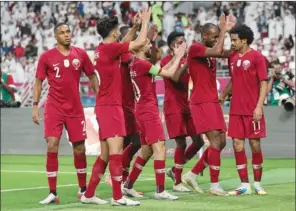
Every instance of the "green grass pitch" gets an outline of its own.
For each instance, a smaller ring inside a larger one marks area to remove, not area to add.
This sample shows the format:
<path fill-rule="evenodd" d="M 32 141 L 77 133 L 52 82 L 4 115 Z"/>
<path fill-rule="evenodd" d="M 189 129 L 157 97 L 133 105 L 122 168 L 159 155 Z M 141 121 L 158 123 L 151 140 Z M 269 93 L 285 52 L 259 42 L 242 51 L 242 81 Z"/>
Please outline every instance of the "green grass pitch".
<path fill-rule="evenodd" d="M 138 182 L 134 186 L 136 190 L 143 192 L 145 196 L 141 201 L 141 207 L 113 207 L 110 205 L 84 205 L 79 202 L 76 197 L 78 189 L 77 185 L 77 180 L 73 164 L 73 160 L 71 156 L 59 156 L 58 194 L 60 199 L 60 204 L 54 204 L 46 206 L 37 204 L 46 197 L 48 193 L 46 176 L 45 171 L 45 156 L 1 155 L 1 211 L 48 211 L 52 210 L 73 211 L 89 211 L 94 210 L 98 211 L 123 210 L 148 211 L 177 211 L 182 210 L 191 211 L 235 211 L 239 210 L 264 211 L 290 211 L 295 210 L 295 159 L 265 159 L 264 163 L 263 186 L 268 193 L 266 196 L 259 196 L 255 195 L 234 197 L 230 196 L 226 197 L 210 196 L 207 192 L 205 194 L 189 193 L 177 193 L 181 198 L 177 201 L 159 201 L 153 200 L 153 194 L 155 190 L 155 185 L 152 160 L 147 164 Z M 226 190 L 231 190 L 239 185 L 239 181 L 233 158 L 223 158 L 222 163 L 220 177 L 222 187 Z M 97 190 L 97 194 L 104 199 L 111 199 L 111 190 L 105 183 L 101 183 Z M 209 188 L 209 174 L 207 169 L 202 176 L 198 178 L 200 185 L 206 192 Z M 194 159 L 185 165 L 184 172 L 188 172 L 197 160 Z M 95 157 L 88 157 L 88 172 L 90 172 L 95 159 Z M 171 191 L 173 184 L 169 177 L 166 180 L 166 189 Z M 250 180 L 252 181 L 252 174 L 251 163 L 249 159 L 249 170 Z M 170 157 L 167 161 L 167 167 L 172 165 L 173 161 Z"/>

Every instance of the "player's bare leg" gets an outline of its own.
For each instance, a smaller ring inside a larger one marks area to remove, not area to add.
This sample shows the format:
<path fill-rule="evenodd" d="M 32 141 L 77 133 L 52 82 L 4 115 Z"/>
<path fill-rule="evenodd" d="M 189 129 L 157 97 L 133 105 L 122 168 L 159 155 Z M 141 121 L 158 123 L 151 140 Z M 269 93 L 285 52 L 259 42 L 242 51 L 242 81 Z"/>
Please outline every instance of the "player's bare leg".
<path fill-rule="evenodd" d="M 103 204 L 107 204 L 108 202 L 97 197 L 95 193 L 96 189 L 100 182 L 105 172 L 109 159 L 109 149 L 108 145 L 106 141 L 102 141 L 100 142 L 101 150 L 101 154 L 96 160 L 93 166 L 91 175 L 88 186 L 85 192 L 80 199 L 82 203 L 87 204 L 99 204 L 97 205 Z"/>
<path fill-rule="evenodd" d="M 211 184 L 210 193 L 210 194 L 219 195 L 228 195 L 221 187 L 218 182 L 219 181 L 218 177 L 219 177 L 221 159 L 220 158 L 221 150 L 225 147 L 226 143 L 226 135 L 220 131 L 207 131 L 206 135 L 210 143 L 210 146 L 206 149 L 201 158 L 193 168 L 192 170 L 187 173 L 183 176 L 183 181 L 184 183 L 189 185 L 195 190 L 202 193 L 203 191 L 199 189 L 196 181 L 197 175 L 201 172 L 209 165 L 210 169 Z"/>
<path fill-rule="evenodd" d="M 181 137 L 177 137 L 175 138 L 176 146 L 174 157 L 174 166 L 166 171 L 167 176 L 168 176 L 172 179 L 174 183 L 173 188 L 174 191 L 179 192 L 190 192 L 191 190 L 185 187 L 182 183 L 182 175 L 183 169 L 185 162 L 185 152 L 187 145 L 186 141 L 186 137 L 182 136 Z"/>
<path fill-rule="evenodd" d="M 153 153 L 152 147 L 148 145 L 143 145 L 142 144 L 140 153 L 137 157 L 134 163 L 132 170 L 127 179 L 127 180 L 124 185 L 123 191 L 126 196 L 129 196 L 139 198 L 144 197 L 136 191 L 135 190 L 133 187 L 134 184 L 138 178 L 141 173 L 143 168 L 146 164 L 148 160 L 149 160 Z"/>
<path fill-rule="evenodd" d="M 112 183 L 112 192 L 113 198 L 112 196 L 111 204 L 114 206 L 135 206 L 140 205 L 140 202 L 131 200 L 127 198 L 124 197 L 122 191 L 121 187 L 122 179 L 122 160 L 123 142 L 124 138 L 116 136 L 117 137 L 108 138 L 107 141 L 109 148 L 109 170 L 111 175 Z"/>
<path fill-rule="evenodd" d="M 220 131 L 208 131 L 210 132 L 206 132 L 206 135 L 210 143 L 210 144 L 208 152 L 208 161 L 210 172 L 211 181 L 210 194 L 221 196 L 229 195 L 228 194 L 228 193 L 224 191 L 220 185 L 219 184 L 219 172 L 220 174 L 221 152 L 224 147 L 225 147 L 226 143 L 226 134 Z"/>
<path fill-rule="evenodd" d="M 79 189 L 77 197 L 80 199 L 86 190 L 86 186 L 87 168 L 87 162 L 85 152 L 85 142 L 84 140 L 82 141 L 76 142 L 72 144 L 73 148 L 74 160 L 74 165 L 76 169 L 78 179 Z"/>
<path fill-rule="evenodd" d="M 187 148 L 185 151 L 185 153 L 184 158 L 185 156 L 184 164 L 185 164 L 194 157 L 199 150 L 203 147 L 204 143 L 204 141 L 201 135 L 193 135 L 195 136 L 191 136 L 192 142 Z M 173 168 L 168 169 L 166 173 L 167 173 L 167 177 L 168 175 L 175 183 L 175 167 L 171 167 Z M 176 150 L 175 152 L 175 157 L 177 153 L 178 154 Z M 177 146 L 178 148 L 178 144 L 176 141 Z"/>
<path fill-rule="evenodd" d="M 257 139 L 249 139 L 250 149 L 251 147 L 252 153 L 252 162 L 254 177 L 254 185 L 255 193 L 259 195 L 266 195 L 267 193 L 262 187 L 260 183 L 261 181 L 263 169 L 263 156 L 261 148 L 261 143 L 259 138 Z"/>
<path fill-rule="evenodd" d="M 58 163 L 58 151 L 59 147 L 60 139 L 56 137 L 46 137 L 47 147 L 47 153 L 46 168 L 48 180 L 49 190 L 49 195 L 43 200 L 38 203 L 42 204 L 59 203 L 59 200 L 57 194 L 57 189 L 56 187 L 57 183 Z"/>
<path fill-rule="evenodd" d="M 176 200 L 180 197 L 169 194 L 166 190 L 165 192 L 165 166 L 166 152 L 165 141 L 160 141 L 159 139 L 159 141 L 153 144 L 152 143 L 152 147 L 154 155 L 154 168 L 155 172 L 156 182 L 157 189 L 155 195 L 155 199 L 164 200 Z"/>
<path fill-rule="evenodd" d="M 235 155 L 236 165 L 237 170 L 241 181 L 241 183 L 240 187 L 239 187 L 233 191 L 231 191 L 230 190 L 229 195 L 247 195 L 251 194 L 251 190 L 249 182 L 248 174 L 247 157 L 245 151 L 245 140 L 243 139 L 234 138 L 233 141 L 233 147 Z"/>
<path fill-rule="evenodd" d="M 129 172 L 130 164 L 134 156 L 139 150 L 141 147 L 140 140 L 140 136 L 137 132 L 137 134 L 131 134 L 128 136 L 127 137 L 129 140 L 129 144 L 124 148 L 123 157 L 123 183 L 125 182 L 129 174 Z"/>
<path fill-rule="evenodd" d="M 185 153 L 185 163 L 186 163 L 203 147 L 204 143 L 204 141 L 201 135 L 193 135 L 195 136 L 191 136 L 192 140 L 192 144 L 188 147 Z M 199 186 L 197 182 L 197 177 L 189 172 L 188 173 L 184 175 L 182 181 L 183 183 L 188 185 L 189 186 L 194 190 L 199 193 L 204 193 L 202 189 Z M 199 160 L 201 160 L 200 164 L 199 164 L 201 168 L 201 171 L 196 174 L 197 175 L 207 166 L 205 165 L 204 164 L 204 160 L 205 156 L 204 156 Z"/>
<path fill-rule="evenodd" d="M 138 133 L 136 134 L 131 134 L 125 137 L 124 139 L 123 152 L 122 159 L 123 171 L 123 175 L 122 182 L 125 183 L 129 174 L 130 164 L 134 156 L 138 151 L 141 147 L 140 141 L 140 137 Z M 112 183 L 111 176 L 110 174 L 105 178 L 105 182 L 112 187 Z"/>

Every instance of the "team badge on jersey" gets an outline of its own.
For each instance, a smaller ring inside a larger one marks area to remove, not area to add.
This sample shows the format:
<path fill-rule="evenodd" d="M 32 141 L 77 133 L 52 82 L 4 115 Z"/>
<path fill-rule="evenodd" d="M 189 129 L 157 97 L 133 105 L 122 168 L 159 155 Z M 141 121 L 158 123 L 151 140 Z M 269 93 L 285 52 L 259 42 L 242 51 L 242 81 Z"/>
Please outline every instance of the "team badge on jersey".
<path fill-rule="evenodd" d="M 245 60 L 243 63 L 243 69 L 246 70 L 248 69 L 250 65 L 250 61 L 249 60 Z"/>
<path fill-rule="evenodd" d="M 70 65 L 70 63 L 68 59 L 65 59 L 64 61 L 64 65 L 65 67 L 69 67 Z"/>
<path fill-rule="evenodd" d="M 73 67 L 74 65 L 75 70 L 79 70 L 77 69 L 79 68 L 81 64 L 80 60 L 76 59 L 75 58 L 72 62 Z"/>
<path fill-rule="evenodd" d="M 237 60 L 237 67 L 240 67 L 241 65 L 241 59 Z"/>

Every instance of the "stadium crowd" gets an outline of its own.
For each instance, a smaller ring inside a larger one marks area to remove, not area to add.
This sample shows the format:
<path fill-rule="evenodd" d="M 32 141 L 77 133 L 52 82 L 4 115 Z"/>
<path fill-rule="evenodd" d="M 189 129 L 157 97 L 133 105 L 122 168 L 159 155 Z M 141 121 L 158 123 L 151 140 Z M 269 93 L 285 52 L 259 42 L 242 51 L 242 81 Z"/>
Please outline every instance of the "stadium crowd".
<path fill-rule="evenodd" d="M 216 2 L 210 5 L 199 2 L 194 3 L 190 2 L 177 3 L 169 2 L 1 2 L 1 68 L 4 74 L 9 73 L 15 83 L 24 83 L 34 76 L 39 55 L 44 51 L 52 48 L 55 44 L 53 33 L 54 25 L 59 22 L 68 22 L 73 32 L 73 45 L 80 47 L 92 52 L 97 44 L 103 40 L 96 32 L 96 22 L 105 15 L 117 15 L 121 24 L 130 25 L 133 17 L 137 11 L 148 6 L 152 6 L 152 21 L 158 25 L 159 36 L 156 41 L 158 49 L 158 59 L 167 54 L 168 48 L 165 41 L 169 33 L 174 30 L 183 31 L 189 44 L 195 40 L 200 41 L 200 26 L 208 22 L 217 23 L 219 17 L 222 12 L 234 14 L 240 23 L 247 23 L 255 33 L 255 40 L 251 46 L 254 50 L 259 50 L 267 58 L 271 65 L 278 64 L 277 68 L 285 79 L 285 94 L 293 95 L 295 78 L 291 76 L 295 75 L 295 21 L 296 9 L 295 2 Z M 272 105 L 277 105 L 274 100 L 282 91 L 276 88 L 277 84 L 272 82 L 277 80 L 271 80 L 271 87 L 268 102 Z M 218 63 L 218 76 L 228 76 L 228 66 L 227 59 L 220 59 Z M 225 47 L 230 48 L 230 37 L 225 40 Z M 275 79 L 273 69 L 269 75 Z"/>

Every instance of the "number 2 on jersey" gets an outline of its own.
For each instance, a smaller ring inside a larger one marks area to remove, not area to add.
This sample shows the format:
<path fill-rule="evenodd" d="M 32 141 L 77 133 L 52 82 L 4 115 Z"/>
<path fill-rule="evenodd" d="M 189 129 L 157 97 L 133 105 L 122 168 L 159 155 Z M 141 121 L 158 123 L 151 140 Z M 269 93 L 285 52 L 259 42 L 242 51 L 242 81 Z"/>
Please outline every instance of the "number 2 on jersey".
<path fill-rule="evenodd" d="M 60 78 L 61 76 L 59 73 L 59 67 L 54 67 L 54 69 L 56 72 L 55 78 Z"/>
<path fill-rule="evenodd" d="M 84 120 L 82 120 L 81 123 L 83 129 L 82 130 L 84 134 L 86 131 L 86 124 Z"/>

